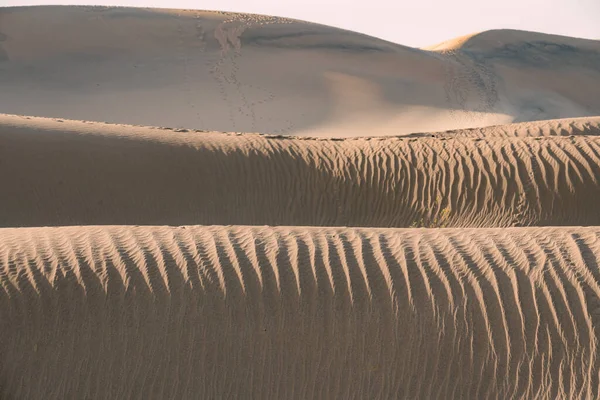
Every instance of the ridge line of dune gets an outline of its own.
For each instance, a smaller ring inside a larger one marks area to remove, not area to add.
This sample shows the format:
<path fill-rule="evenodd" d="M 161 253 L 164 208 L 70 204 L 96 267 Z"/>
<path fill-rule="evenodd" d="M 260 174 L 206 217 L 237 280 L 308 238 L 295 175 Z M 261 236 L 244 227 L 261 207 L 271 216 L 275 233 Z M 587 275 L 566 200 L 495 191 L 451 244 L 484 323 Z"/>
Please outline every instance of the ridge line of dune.
<path fill-rule="evenodd" d="M 415 133 L 404 136 L 406 137 L 458 137 L 466 137 L 486 139 L 485 140 L 508 137 L 552 137 L 575 136 L 600 136 L 600 117 L 584 117 L 580 118 L 576 118 L 536 121 L 497 125 L 477 128 L 456 129 L 443 132 L 421 133 Z"/>
<path fill-rule="evenodd" d="M 258 132 L 210 131 L 196 129 L 120 124 L 99 121 L 73 120 L 57 117 L 51 118 L 0 113 L 0 127 L 5 129 L 11 126 L 28 126 L 39 129 L 44 128 L 54 130 L 95 130 L 106 128 L 113 130 L 132 130 L 136 129 L 166 131 L 177 133 L 195 133 L 254 136 L 270 139 L 288 139 L 314 141 L 339 141 L 372 140 L 403 139 L 425 137 L 448 138 L 455 137 L 495 139 L 499 138 L 585 136 L 600 136 L 600 116 L 532 121 L 481 127 L 456 129 L 444 131 L 420 132 L 397 135 L 373 136 L 333 137 L 283 135 L 279 134 L 266 134 Z M 57 122 L 65 125 L 56 125 Z"/>
<path fill-rule="evenodd" d="M 600 49 L 600 40 L 597 38 L 584 38 L 558 34 L 515 29 L 490 29 L 464 35 L 421 48 L 423 50 L 437 52 L 470 50 L 474 47 L 475 49 L 480 50 L 477 46 L 477 42 L 482 42 L 490 46 L 496 46 L 501 47 L 520 42 L 530 41 L 531 42 L 549 42 L 562 44 L 576 42 L 584 48 Z M 524 36 L 527 40 L 523 40 Z"/>

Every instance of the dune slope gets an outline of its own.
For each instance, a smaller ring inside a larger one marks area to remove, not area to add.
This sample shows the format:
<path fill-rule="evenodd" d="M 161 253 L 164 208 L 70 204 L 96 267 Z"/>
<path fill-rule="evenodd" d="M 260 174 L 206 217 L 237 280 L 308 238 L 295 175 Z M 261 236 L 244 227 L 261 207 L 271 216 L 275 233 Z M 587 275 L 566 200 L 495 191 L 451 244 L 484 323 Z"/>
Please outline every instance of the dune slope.
<path fill-rule="evenodd" d="M 0 118 L 0 182 L 4 195 L 0 199 L 0 225 L 6 227 L 60 225 L 157 225 L 210 224 L 416 227 L 558 225 L 600 225 L 597 201 L 600 195 L 600 136 L 497 138 L 482 140 L 478 138 L 368 138 L 336 140 L 294 138 L 168 130 L 5 115 Z"/>
<path fill-rule="evenodd" d="M 262 398 L 509 398 L 514 399 L 597 398 L 600 367 L 598 355 L 600 231 L 596 228 L 541 228 L 429 230 L 233 227 L 72 227 L 68 228 L 0 229 L 0 256 L 2 263 L 0 302 L 0 388 L 3 398 L 53 399 L 76 398 L 158 398 L 162 399 L 243 397 Z"/>
<path fill-rule="evenodd" d="M 298 135 L 357 136 L 368 130 L 375 136 L 484 126 L 525 121 L 600 115 L 600 42 L 517 31 L 489 31 L 460 42 L 427 50 L 410 48 L 349 31 L 277 17 L 213 12 L 107 7 L 0 7 L 0 112 L 27 115 L 212 130 Z"/>

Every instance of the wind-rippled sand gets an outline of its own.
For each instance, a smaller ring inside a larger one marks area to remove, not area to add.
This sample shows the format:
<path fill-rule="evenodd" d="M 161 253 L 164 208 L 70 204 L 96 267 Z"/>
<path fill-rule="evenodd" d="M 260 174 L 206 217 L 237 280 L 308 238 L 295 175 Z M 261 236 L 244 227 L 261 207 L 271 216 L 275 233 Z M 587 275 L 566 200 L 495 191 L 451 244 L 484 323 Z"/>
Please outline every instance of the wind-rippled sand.
<path fill-rule="evenodd" d="M 0 117 L 0 154 L 4 167 L 0 171 L 3 190 L 9 195 L 0 197 L 0 223 L 5 226 L 83 225 L 98 224 L 176 225 L 191 224 L 298 225 L 392 227 L 441 227 L 464 226 L 487 227 L 537 225 L 600 225 L 597 200 L 600 196 L 600 136 L 498 137 L 486 139 L 459 136 L 453 137 L 315 139 L 168 130 L 5 115 Z"/>
<path fill-rule="evenodd" d="M 445 229 L 441 230 L 271 227 L 108 227 L 26 228 L 0 230 L 0 285 L 2 398 L 254 398 L 597 398 L 599 385 L 598 338 L 596 330 L 600 309 L 600 229 L 588 228 Z"/>
<path fill-rule="evenodd" d="M 594 399 L 600 397 L 600 208 L 600 42 L 524 31 L 491 30 L 459 38 L 419 50 L 345 30 L 278 17 L 206 11 L 53 6 L 0 8 L 0 399 L 352 399 Z"/>

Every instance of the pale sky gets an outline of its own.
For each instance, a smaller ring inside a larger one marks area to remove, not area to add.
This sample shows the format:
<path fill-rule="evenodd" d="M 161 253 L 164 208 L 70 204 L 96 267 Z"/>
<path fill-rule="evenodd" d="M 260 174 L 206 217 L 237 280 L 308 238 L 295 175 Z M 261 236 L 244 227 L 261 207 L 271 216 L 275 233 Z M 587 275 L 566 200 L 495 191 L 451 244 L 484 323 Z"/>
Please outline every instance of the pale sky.
<path fill-rule="evenodd" d="M 490 29 L 507 28 L 518 29 L 594 39 L 600 39 L 600 0 L 390 0 L 162 0 L 93 0 L 89 1 L 57 0 L 0 0 L 0 6 L 64 4 L 71 4 L 177 8 L 247 12 L 293 18 L 330 25 L 360 32 L 405 45 L 417 47 L 432 45 L 458 36 Z"/>

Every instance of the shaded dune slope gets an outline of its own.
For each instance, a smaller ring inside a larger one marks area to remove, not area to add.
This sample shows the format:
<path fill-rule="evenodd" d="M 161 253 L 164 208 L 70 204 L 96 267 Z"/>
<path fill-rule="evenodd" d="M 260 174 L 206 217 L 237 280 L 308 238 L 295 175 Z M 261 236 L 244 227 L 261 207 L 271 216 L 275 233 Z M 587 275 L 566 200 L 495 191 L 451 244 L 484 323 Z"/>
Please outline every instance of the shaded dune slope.
<path fill-rule="evenodd" d="M 180 131 L 12 116 L 3 116 L 0 120 L 0 184 L 5 195 L 0 198 L 0 225 L 5 226 L 92 225 L 136 224 L 155 225 L 213 224 L 353 226 L 394 227 L 564 225 L 600 225 L 597 201 L 600 195 L 600 137 L 590 136 L 479 139 L 472 138 L 369 138 L 339 140 L 311 139 Z"/>
<path fill-rule="evenodd" d="M 600 115 L 600 42 L 520 31 L 488 31 L 430 50 L 412 48 L 346 30 L 279 17 L 202 11 L 106 7 L 45 6 L 0 8 L 0 104 L 4 113 L 159 126 L 183 126 L 196 129 L 294 135 L 357 136 L 368 130 L 374 135 L 391 135 L 495 125 L 514 122 Z"/>
<path fill-rule="evenodd" d="M 229 227 L 70 227 L 0 229 L 0 338 L 0 388 L 3 398 L 53 399 L 74 398 L 218 398 L 242 396 L 256 398 L 382 398 L 597 398 L 600 367 L 598 356 L 600 231 L 596 228 L 546 228 L 411 230 L 383 229 Z"/>

